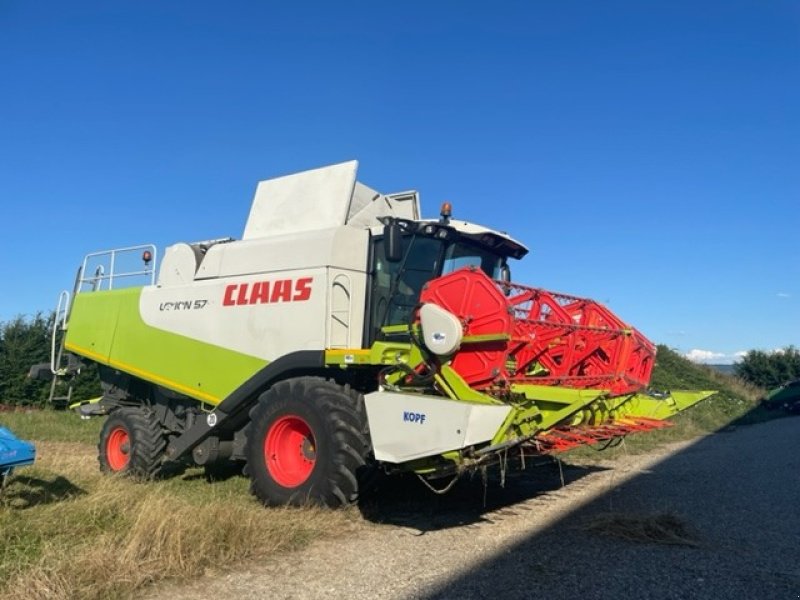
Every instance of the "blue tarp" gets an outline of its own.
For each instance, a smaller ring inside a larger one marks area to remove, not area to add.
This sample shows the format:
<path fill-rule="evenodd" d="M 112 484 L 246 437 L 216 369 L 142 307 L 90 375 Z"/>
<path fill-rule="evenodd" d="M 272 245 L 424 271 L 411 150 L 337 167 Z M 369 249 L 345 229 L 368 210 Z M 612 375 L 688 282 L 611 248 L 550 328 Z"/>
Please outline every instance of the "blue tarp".
<path fill-rule="evenodd" d="M 4 477 L 10 474 L 13 468 L 33 464 L 35 457 L 35 448 L 32 443 L 18 439 L 6 428 L 0 426 L 0 477 Z"/>

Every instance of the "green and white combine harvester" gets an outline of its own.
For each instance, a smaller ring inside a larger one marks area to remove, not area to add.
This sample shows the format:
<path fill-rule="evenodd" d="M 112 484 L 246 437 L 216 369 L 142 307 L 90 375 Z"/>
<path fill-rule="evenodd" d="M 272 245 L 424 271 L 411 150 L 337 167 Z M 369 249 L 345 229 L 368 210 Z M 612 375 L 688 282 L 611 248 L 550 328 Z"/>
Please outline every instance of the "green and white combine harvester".
<path fill-rule="evenodd" d="M 63 376 L 80 365 L 69 354 L 97 364 L 104 391 L 100 401 L 80 407 L 85 414 L 107 415 L 98 445 L 101 470 L 154 478 L 176 464 L 197 464 L 212 469 L 231 463 L 244 464 L 257 498 L 268 505 L 316 503 L 334 507 L 355 501 L 368 472 L 413 472 L 438 491 L 464 473 L 536 454 L 545 454 L 665 426 L 665 419 L 706 397 L 710 392 L 647 393 L 656 347 L 597 302 L 511 283 L 509 261 L 522 258 L 528 249 L 504 233 L 451 218 L 449 204 L 443 205 L 440 219 L 422 220 L 415 191 L 384 195 L 356 181 L 356 161 L 259 182 L 242 238 L 172 244 L 156 268 L 156 248 L 150 245 L 89 254 L 80 268 L 72 297 L 63 293 L 57 317 L 64 355 L 54 346 L 53 371 Z M 135 253 L 136 268 L 123 267 Z"/>

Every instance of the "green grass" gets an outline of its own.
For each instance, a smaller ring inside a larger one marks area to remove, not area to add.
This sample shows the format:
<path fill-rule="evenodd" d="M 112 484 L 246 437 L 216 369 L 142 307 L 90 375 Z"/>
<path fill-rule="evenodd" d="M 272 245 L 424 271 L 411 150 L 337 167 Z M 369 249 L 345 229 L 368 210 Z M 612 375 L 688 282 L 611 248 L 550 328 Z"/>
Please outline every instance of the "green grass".
<path fill-rule="evenodd" d="M 51 410 L 21 409 L 16 411 L 0 412 L 0 425 L 7 427 L 19 438 L 33 440 L 57 442 L 77 442 L 89 444 L 96 444 L 103 421 L 99 418 L 85 420 L 80 418 L 73 412 L 63 412 Z"/>

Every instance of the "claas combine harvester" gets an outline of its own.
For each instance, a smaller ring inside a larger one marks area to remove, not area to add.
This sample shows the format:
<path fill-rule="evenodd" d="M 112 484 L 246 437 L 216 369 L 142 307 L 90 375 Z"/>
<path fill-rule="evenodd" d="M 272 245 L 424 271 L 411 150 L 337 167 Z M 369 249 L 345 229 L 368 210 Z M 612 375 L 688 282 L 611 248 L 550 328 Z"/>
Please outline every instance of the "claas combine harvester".
<path fill-rule="evenodd" d="M 55 326 L 63 341 L 53 350 L 52 371 L 68 376 L 89 360 L 97 364 L 103 388 L 102 398 L 80 409 L 86 414 L 106 415 L 99 443 L 100 469 L 152 478 L 181 463 L 213 468 L 234 462 L 244 466 L 254 494 L 265 504 L 317 503 L 335 507 L 355 501 L 368 473 L 414 472 L 435 490 L 443 490 L 461 474 L 519 457 L 550 453 L 666 426 L 666 419 L 710 394 L 706 392 L 645 393 L 655 360 L 655 346 L 641 334 L 595 301 L 511 283 L 509 263 L 526 255 L 527 248 L 504 233 L 452 218 L 446 203 L 439 219 L 421 220 L 417 193 L 382 194 L 356 181 L 356 161 L 263 181 L 258 185 L 242 238 L 172 244 L 156 267 L 156 248 L 150 245 L 89 254 L 80 268 L 73 295 L 63 293 Z M 131 254 L 137 255 L 136 269 L 122 267 Z"/>

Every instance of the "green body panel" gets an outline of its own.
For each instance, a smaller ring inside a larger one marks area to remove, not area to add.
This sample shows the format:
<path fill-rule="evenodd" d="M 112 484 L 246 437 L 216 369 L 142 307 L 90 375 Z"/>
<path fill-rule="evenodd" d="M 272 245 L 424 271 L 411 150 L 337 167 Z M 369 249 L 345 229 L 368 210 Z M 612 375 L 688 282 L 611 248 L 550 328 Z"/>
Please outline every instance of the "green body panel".
<path fill-rule="evenodd" d="M 792 381 L 770 391 L 764 400 L 766 406 L 777 407 L 783 406 L 788 407 L 792 407 L 800 403 L 800 380 L 796 381 Z"/>
<path fill-rule="evenodd" d="M 510 414 L 506 428 L 497 433 L 492 441 L 496 444 L 511 439 L 530 436 L 536 433 L 553 427 L 607 394 L 606 390 L 584 389 L 575 389 L 551 386 L 525 385 L 512 385 L 511 390 L 515 397 L 516 410 Z"/>
<path fill-rule="evenodd" d="M 503 404 L 503 402 L 488 395 L 472 389 L 449 365 L 442 365 L 440 373 L 437 377 L 437 380 L 446 391 L 451 399 L 483 404 L 489 404 L 494 405 Z"/>
<path fill-rule="evenodd" d="M 657 396 L 641 393 L 610 397 L 605 390 L 563 388 L 551 386 L 521 386 L 512 386 L 513 390 L 523 395 L 525 400 L 521 401 L 492 441 L 493 444 L 533 435 L 560 425 L 579 426 L 593 426 L 624 419 L 638 417 L 657 420 L 665 420 L 716 393 L 715 391 L 675 391 L 667 395 Z"/>
<path fill-rule="evenodd" d="M 140 318 L 139 301 L 142 288 L 126 289 L 77 294 L 71 310 L 64 347 L 69 351 L 213 405 L 217 404 L 246 380 L 267 364 L 265 360 L 148 326 Z"/>
<path fill-rule="evenodd" d="M 713 395 L 717 391 L 694 391 L 676 390 L 663 397 L 655 397 L 651 395 L 640 393 L 633 396 L 629 402 L 619 408 L 619 416 L 630 417 L 640 417 L 665 420 L 684 410 Z"/>

